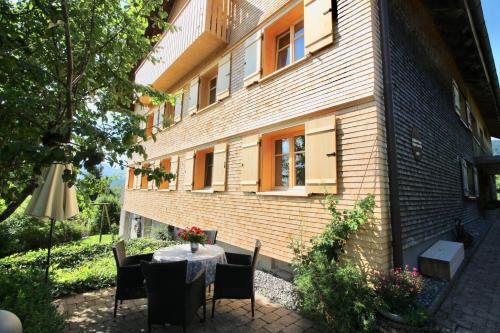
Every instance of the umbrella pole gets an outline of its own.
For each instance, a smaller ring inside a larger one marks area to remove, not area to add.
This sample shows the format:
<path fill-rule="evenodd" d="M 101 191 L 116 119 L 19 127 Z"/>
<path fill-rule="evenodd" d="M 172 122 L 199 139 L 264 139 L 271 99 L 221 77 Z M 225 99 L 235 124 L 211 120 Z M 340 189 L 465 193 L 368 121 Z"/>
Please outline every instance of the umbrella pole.
<path fill-rule="evenodd" d="M 104 206 L 101 212 L 100 228 L 99 244 L 100 242 L 101 244 L 102 236 L 103 222 L 104 214 Z"/>
<path fill-rule="evenodd" d="M 53 230 L 55 222 L 55 219 L 50 218 L 51 222 L 49 236 L 48 248 L 47 259 L 45 277 L 45 283 L 49 282 L 48 281 L 48 277 L 50 264 L 50 259 L 52 240 Z"/>

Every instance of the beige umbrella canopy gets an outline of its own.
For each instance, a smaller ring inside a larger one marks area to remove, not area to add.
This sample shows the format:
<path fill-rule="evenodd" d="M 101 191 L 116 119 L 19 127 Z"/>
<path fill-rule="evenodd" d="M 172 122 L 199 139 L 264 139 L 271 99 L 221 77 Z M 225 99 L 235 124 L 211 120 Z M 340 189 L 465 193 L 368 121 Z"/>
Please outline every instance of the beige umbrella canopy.
<path fill-rule="evenodd" d="M 50 264 L 50 254 L 53 230 L 55 220 L 64 220 L 74 216 L 79 213 L 75 186 L 68 187 L 67 183 L 63 182 L 62 175 L 66 169 L 71 170 L 71 165 L 53 164 L 45 173 L 43 179 L 35 190 L 25 212 L 26 214 L 41 218 L 49 218 L 51 222 L 49 238 L 47 262 L 45 279 L 48 280 L 48 272 Z"/>

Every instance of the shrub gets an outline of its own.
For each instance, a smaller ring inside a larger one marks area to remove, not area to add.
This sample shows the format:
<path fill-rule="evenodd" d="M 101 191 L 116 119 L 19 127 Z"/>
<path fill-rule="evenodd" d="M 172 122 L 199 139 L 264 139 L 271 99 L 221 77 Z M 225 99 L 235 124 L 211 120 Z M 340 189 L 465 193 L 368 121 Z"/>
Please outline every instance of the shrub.
<path fill-rule="evenodd" d="M 54 297 L 58 297 L 70 294 L 99 289 L 115 285 L 116 271 L 112 250 L 113 242 L 111 235 L 103 235 L 102 243 L 98 242 L 99 236 L 93 236 L 83 240 L 55 246 L 51 253 L 51 269 L 50 276 L 52 284 L 52 293 Z M 15 269 L 21 270 L 40 269 L 45 268 L 47 252 L 45 249 L 16 254 L 0 259 L 0 270 Z M 131 255 L 152 252 L 161 247 L 169 246 L 175 242 L 140 238 L 127 241 L 126 246 L 127 255 Z"/>
<path fill-rule="evenodd" d="M 390 270 L 388 274 L 383 274 L 381 273 L 373 275 L 372 281 L 377 295 L 390 312 L 402 314 L 409 312 L 410 307 L 414 306 L 418 295 L 421 291 L 423 287 L 423 283 L 422 278 L 416 268 L 409 270 L 408 265 L 404 270 L 400 268 Z"/>
<path fill-rule="evenodd" d="M 38 270 L 32 270 L 2 269 L 0 272 L 0 308 L 10 311 L 17 315 L 20 319 L 23 325 L 24 333 L 56 333 L 63 332 L 64 324 L 63 320 L 52 303 L 52 299 L 49 288 L 43 281 L 43 272 Z"/>
<path fill-rule="evenodd" d="M 50 222 L 33 217 L 24 214 L 24 208 L 18 213 L 16 213 L 8 219 L 0 224 L 0 254 L 0 258 L 15 253 L 47 247 L 50 229 Z M 68 220 L 66 221 L 56 221 L 52 240 L 53 244 L 60 244 L 66 242 L 77 240 L 82 238 L 83 231 L 83 227 L 79 224 L 73 221 Z"/>
<path fill-rule="evenodd" d="M 303 313 L 326 324 L 326 331 L 344 333 L 351 332 L 369 332 L 373 330 L 375 322 L 375 304 L 372 290 L 369 286 L 367 276 L 348 260 L 340 261 L 340 256 L 351 234 L 358 230 L 359 226 L 368 222 L 375 206 L 373 194 L 362 200 L 351 210 L 339 211 L 336 206 L 337 202 L 333 196 L 328 196 L 326 201 L 328 209 L 332 215 L 332 219 L 321 235 L 312 239 L 310 249 L 300 242 L 295 241 L 291 244 L 295 254 L 293 265 L 295 272 L 294 282 L 296 287 L 299 299 L 299 307 Z"/>

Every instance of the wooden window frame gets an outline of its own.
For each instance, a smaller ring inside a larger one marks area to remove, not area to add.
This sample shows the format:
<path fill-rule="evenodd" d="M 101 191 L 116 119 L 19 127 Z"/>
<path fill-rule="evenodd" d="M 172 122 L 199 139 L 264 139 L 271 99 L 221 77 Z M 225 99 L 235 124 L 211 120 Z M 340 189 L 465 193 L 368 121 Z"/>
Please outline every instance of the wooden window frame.
<path fill-rule="evenodd" d="M 299 59 L 295 59 L 295 41 L 300 38 L 305 38 L 305 30 L 304 19 L 303 17 L 293 22 L 289 27 L 281 33 L 277 34 L 275 40 L 275 54 L 274 71 L 281 70 L 290 66 L 296 62 L 305 57 L 303 57 Z M 278 58 L 279 52 L 285 49 L 286 47 L 279 49 L 279 40 L 287 35 L 288 33 L 289 39 L 289 43 L 288 47 L 290 50 L 290 62 L 286 65 L 282 67 L 278 68 Z M 299 37 L 295 38 L 295 26 L 302 21 L 304 27 L 303 28 L 303 33 Z M 304 51 L 304 56 L 305 56 L 305 49 Z"/>
<path fill-rule="evenodd" d="M 208 106 L 215 104 L 217 101 L 217 74 L 212 77 L 213 78 L 208 79 L 208 96 L 207 94 L 208 100 Z M 210 102 L 210 98 L 212 90 L 214 91 L 214 100 Z M 211 86 L 211 82 L 214 81 L 215 79 L 215 84 L 212 88 Z"/>
<path fill-rule="evenodd" d="M 213 177 L 214 157 L 214 152 L 212 151 L 213 152 L 208 152 L 205 154 L 204 167 L 205 171 L 204 172 L 204 179 L 203 181 L 204 189 L 208 189 L 212 188 L 213 184 Z M 211 163 L 208 163 L 207 158 L 207 156 L 211 156 Z M 209 179 L 211 184 L 207 184 Z"/>
<path fill-rule="evenodd" d="M 279 136 L 272 139 L 273 154 L 272 155 L 272 190 L 275 191 L 298 190 L 305 190 L 305 185 L 296 185 L 295 163 L 296 157 L 295 155 L 302 153 L 305 155 L 305 146 L 303 151 L 295 152 L 295 138 L 298 136 L 304 136 L 305 141 L 305 131 L 296 131 Z M 280 155 L 282 156 L 286 154 L 276 154 L 276 141 L 284 139 L 289 139 L 289 151 L 287 155 L 289 156 L 289 184 L 287 187 L 283 186 L 276 186 L 276 156 Z"/>

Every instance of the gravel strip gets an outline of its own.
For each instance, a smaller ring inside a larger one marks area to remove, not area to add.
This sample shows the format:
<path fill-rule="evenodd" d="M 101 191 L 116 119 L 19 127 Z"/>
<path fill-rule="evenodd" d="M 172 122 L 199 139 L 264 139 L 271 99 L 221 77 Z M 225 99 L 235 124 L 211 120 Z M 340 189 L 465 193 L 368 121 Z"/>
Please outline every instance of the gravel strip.
<path fill-rule="evenodd" d="M 254 280 L 256 291 L 260 294 L 268 298 L 273 302 L 281 305 L 288 309 L 295 310 L 297 309 L 297 296 L 294 287 L 292 283 L 281 278 L 275 276 L 269 273 L 258 270 L 256 270 Z"/>
<path fill-rule="evenodd" d="M 448 283 L 447 281 L 440 280 L 427 277 L 423 277 L 424 286 L 422 291 L 417 298 L 417 302 L 426 307 L 430 306 L 434 299 L 442 289 L 446 287 Z"/>

